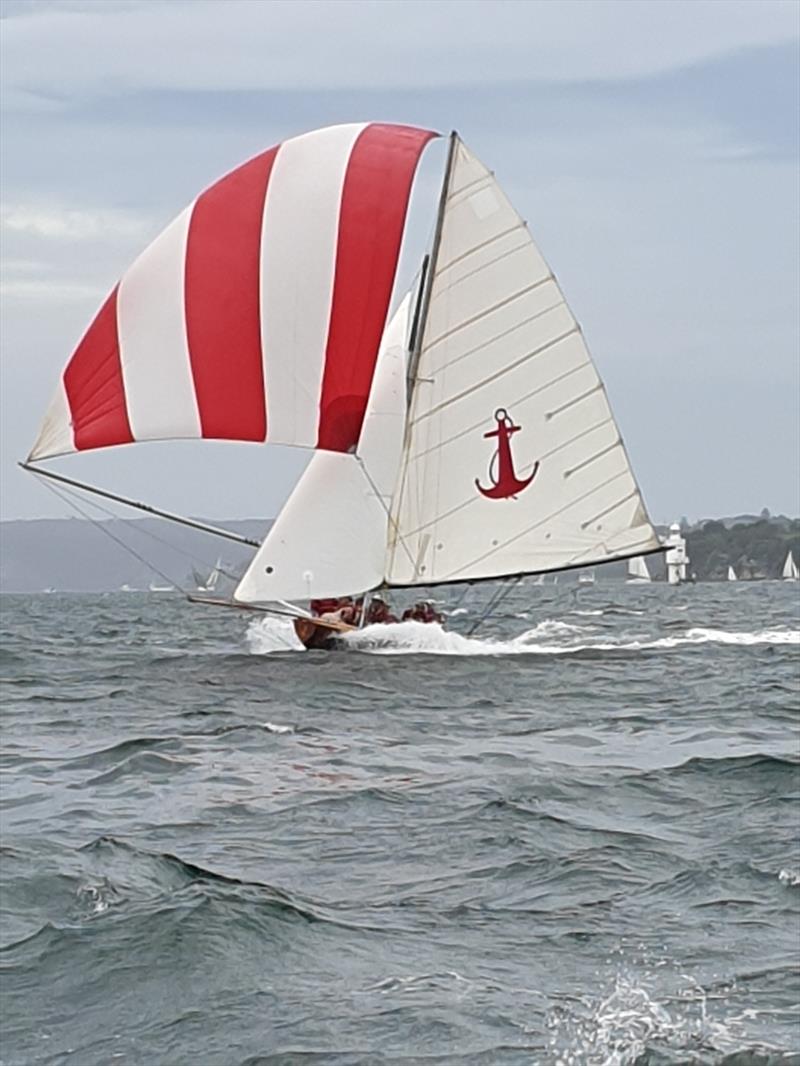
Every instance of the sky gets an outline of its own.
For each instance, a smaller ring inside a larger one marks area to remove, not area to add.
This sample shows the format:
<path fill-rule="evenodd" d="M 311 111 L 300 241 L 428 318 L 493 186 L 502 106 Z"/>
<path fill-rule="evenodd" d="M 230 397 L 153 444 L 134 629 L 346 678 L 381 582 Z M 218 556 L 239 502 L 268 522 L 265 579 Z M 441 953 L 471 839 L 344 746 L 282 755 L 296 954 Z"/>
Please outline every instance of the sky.
<path fill-rule="evenodd" d="M 606 388 L 651 515 L 656 522 L 761 511 L 800 515 L 800 5 L 794 0 L 322 0 L 4 0 L 0 25 L 0 515 L 3 519 L 67 516 L 70 508 L 15 464 L 27 455 L 68 356 L 104 298 L 136 255 L 202 188 L 245 159 L 294 134 L 342 121 L 396 121 L 458 133 L 496 174 L 552 266 L 581 325 Z M 57 460 L 52 468 L 171 510 L 217 518 L 274 516 L 308 458 L 287 448 L 183 442 L 122 448 Z M 427 237 L 442 154 L 429 149 L 419 174 L 398 286 L 412 274 Z"/>

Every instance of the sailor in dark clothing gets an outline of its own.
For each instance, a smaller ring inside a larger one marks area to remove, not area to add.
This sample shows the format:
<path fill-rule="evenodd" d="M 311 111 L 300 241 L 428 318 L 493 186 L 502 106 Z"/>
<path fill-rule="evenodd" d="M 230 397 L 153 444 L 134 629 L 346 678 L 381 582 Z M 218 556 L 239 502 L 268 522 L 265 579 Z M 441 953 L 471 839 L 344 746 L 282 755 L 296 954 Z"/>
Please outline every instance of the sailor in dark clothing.
<path fill-rule="evenodd" d="M 441 624 L 443 621 L 442 615 L 435 610 L 431 601 L 419 601 L 412 606 L 406 609 L 403 614 L 403 621 L 410 620 L 426 623 L 436 623 Z"/>
<path fill-rule="evenodd" d="M 366 620 L 368 624 L 385 624 L 398 622 L 398 620 L 390 611 L 388 605 L 379 597 L 373 597 L 368 609 Z"/>

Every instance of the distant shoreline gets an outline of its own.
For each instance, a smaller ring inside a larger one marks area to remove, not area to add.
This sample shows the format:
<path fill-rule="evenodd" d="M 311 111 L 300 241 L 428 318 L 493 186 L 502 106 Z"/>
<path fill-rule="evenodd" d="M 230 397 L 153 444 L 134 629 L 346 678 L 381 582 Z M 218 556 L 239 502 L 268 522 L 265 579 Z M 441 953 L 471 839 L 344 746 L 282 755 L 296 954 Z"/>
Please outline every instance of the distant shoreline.
<path fill-rule="evenodd" d="M 193 574 L 210 570 L 221 556 L 230 586 L 252 557 L 250 548 L 152 518 L 104 519 L 101 528 L 83 518 L 51 519 L 8 519 L 0 522 L 0 593 L 70 592 L 101 593 L 130 590 L 148 592 L 148 586 L 168 583 L 187 590 L 197 586 Z M 690 559 L 689 571 L 699 581 L 725 580 L 731 566 L 738 580 L 755 581 L 779 579 L 788 550 L 800 564 L 800 518 L 762 514 L 746 515 L 682 523 Z M 214 524 L 256 539 L 263 539 L 273 520 L 253 518 L 232 520 L 209 520 Z M 625 580 L 628 571 L 624 563 L 612 563 L 596 567 L 597 580 Z M 649 571 L 655 580 L 663 579 L 663 558 L 655 556 L 648 558 Z M 579 570 L 559 575 L 559 584 L 577 583 Z M 108 533 L 125 542 L 137 554 L 152 564 L 152 568 L 126 551 Z M 656 526 L 661 537 L 667 533 L 667 526 Z M 167 595 L 154 589 L 151 594 Z"/>

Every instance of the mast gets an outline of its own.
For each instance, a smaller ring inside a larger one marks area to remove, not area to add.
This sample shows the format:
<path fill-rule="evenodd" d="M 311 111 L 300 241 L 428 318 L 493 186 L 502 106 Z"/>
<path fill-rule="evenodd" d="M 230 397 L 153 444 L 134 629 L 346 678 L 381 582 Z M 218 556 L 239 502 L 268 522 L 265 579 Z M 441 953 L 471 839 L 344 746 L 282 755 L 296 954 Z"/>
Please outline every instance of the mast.
<path fill-rule="evenodd" d="M 407 396 L 410 409 L 416 381 L 416 375 L 422 348 L 433 282 L 435 275 L 442 233 L 445 210 L 451 182 L 457 144 L 459 140 L 457 131 L 453 130 L 450 134 L 448 152 L 439 200 L 437 216 L 431 251 L 424 264 L 425 272 L 418 310 L 415 314 L 407 376 Z"/>
<path fill-rule="evenodd" d="M 31 463 L 19 462 L 19 467 L 34 474 L 81 490 L 94 495 L 117 502 L 134 509 L 223 538 L 245 544 L 256 548 L 260 547 L 260 542 L 236 533 L 153 507 L 153 506 L 124 497 L 39 467 Z"/>

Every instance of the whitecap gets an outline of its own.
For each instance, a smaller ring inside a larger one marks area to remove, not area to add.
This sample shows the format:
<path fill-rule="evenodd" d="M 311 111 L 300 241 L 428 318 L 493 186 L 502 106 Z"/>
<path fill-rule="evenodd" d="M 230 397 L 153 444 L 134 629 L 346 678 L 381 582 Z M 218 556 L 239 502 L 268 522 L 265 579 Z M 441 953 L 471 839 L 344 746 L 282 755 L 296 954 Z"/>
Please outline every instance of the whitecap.
<path fill-rule="evenodd" d="M 246 632 L 246 640 L 250 653 L 258 655 L 266 655 L 274 652 L 299 651 L 304 650 L 294 631 L 291 619 L 270 615 L 265 615 L 251 621 Z"/>
<path fill-rule="evenodd" d="M 374 654 L 427 654 L 461 656 L 490 656 L 523 654 L 564 655 L 582 652 L 667 650 L 687 645 L 714 643 L 743 646 L 800 644 L 800 630 L 771 629 L 748 632 L 732 632 L 702 627 L 689 628 L 685 633 L 649 639 L 646 635 L 629 636 L 616 640 L 603 639 L 592 624 L 578 625 L 554 619 L 545 619 L 533 627 L 512 638 L 502 639 L 465 635 L 433 623 L 410 621 L 367 626 L 342 638 L 338 643 L 343 647 Z M 250 653 L 262 655 L 278 652 L 303 650 L 289 619 L 267 615 L 250 623 L 246 636 Z"/>
<path fill-rule="evenodd" d="M 533 628 L 512 639 L 504 640 L 466 636 L 443 628 L 439 624 L 409 621 L 385 625 L 372 625 L 345 636 L 342 642 L 352 649 L 378 654 L 433 654 L 458 656 L 561 653 L 575 650 L 575 644 L 539 644 L 542 638 L 569 638 L 586 631 L 579 627 L 555 620 L 544 620 Z"/>
<path fill-rule="evenodd" d="M 670 1010 L 637 981 L 618 975 L 612 992 L 603 999 L 583 1001 L 583 1009 L 572 1004 L 551 1010 L 547 1019 L 554 1062 L 559 1066 L 628 1066 L 645 1058 L 649 1049 L 666 1047 L 672 1052 L 693 1052 L 700 1046 L 718 1052 L 726 1053 L 740 1050 L 749 1043 L 739 1017 L 710 1018 L 706 993 L 692 978 L 684 975 L 690 985 L 671 998 Z"/>

